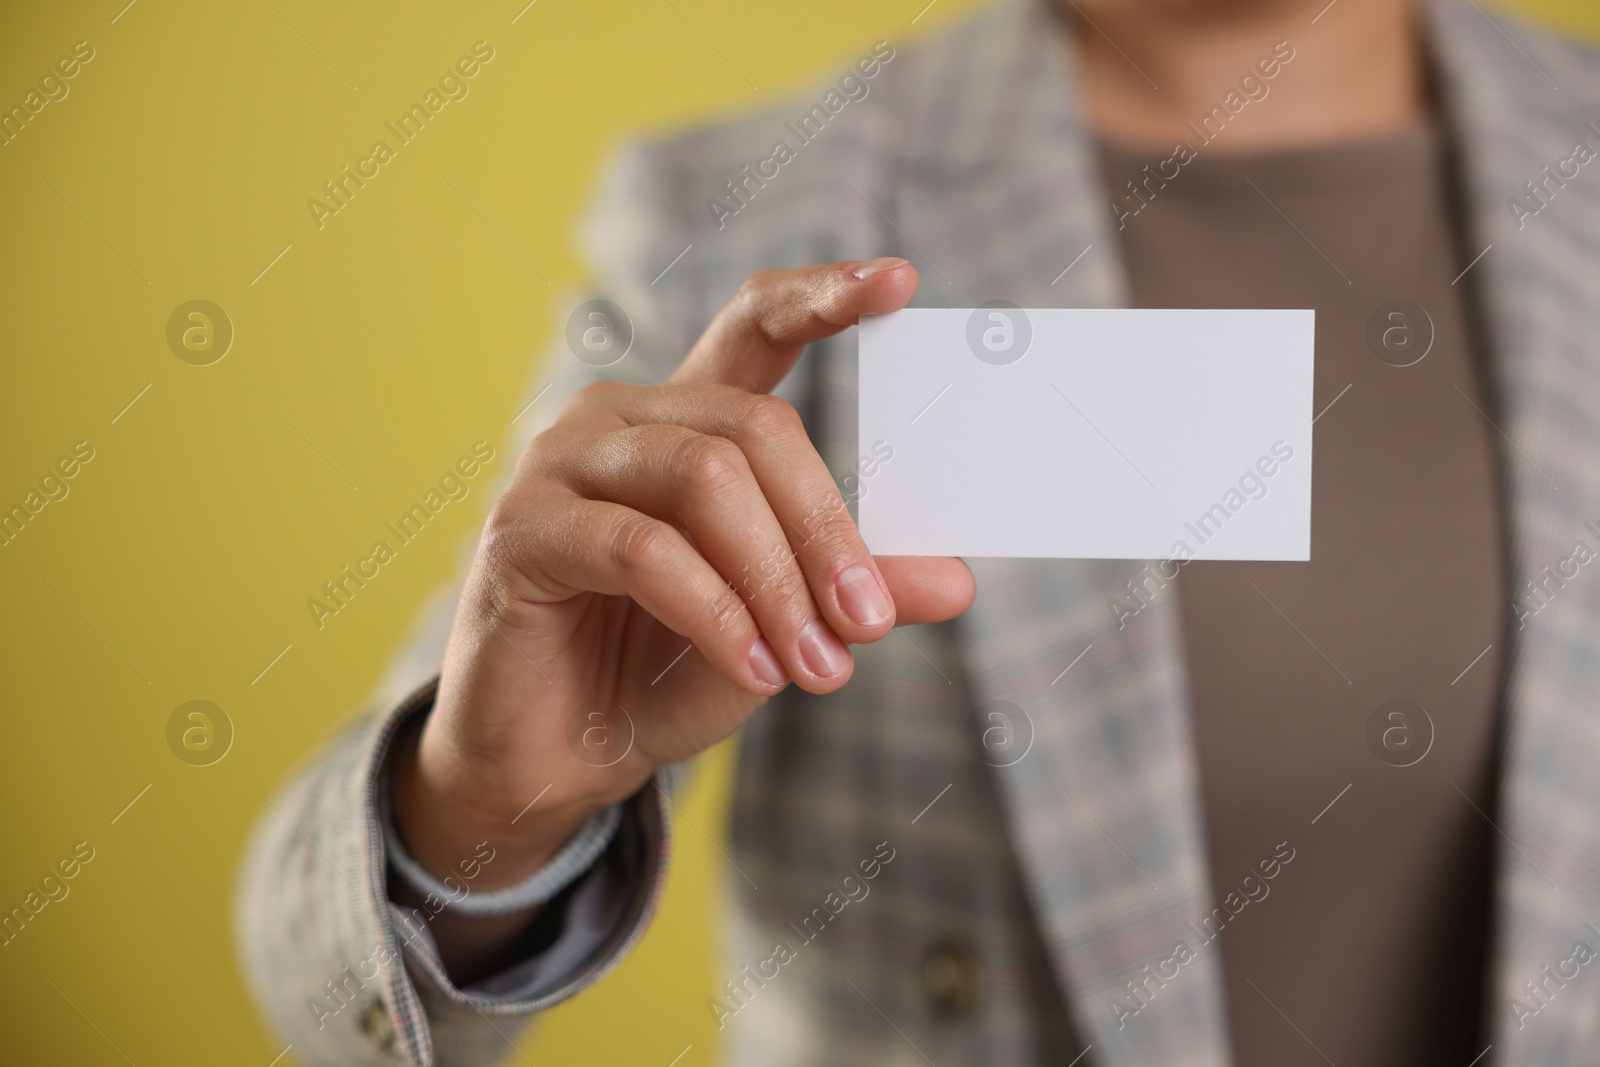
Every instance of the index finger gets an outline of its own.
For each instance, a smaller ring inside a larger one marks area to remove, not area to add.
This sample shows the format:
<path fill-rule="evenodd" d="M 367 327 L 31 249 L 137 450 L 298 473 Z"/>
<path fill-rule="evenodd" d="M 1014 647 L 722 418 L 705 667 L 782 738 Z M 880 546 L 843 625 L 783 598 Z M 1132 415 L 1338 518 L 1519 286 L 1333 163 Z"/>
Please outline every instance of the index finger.
<path fill-rule="evenodd" d="M 918 274 L 904 258 L 885 257 L 864 262 L 853 261 L 783 270 L 762 271 L 750 277 L 731 301 L 719 313 L 669 380 L 670 384 L 726 384 L 751 392 L 769 392 L 787 374 L 805 345 L 837 333 L 857 322 L 860 316 L 885 313 L 906 306 L 917 288 Z"/>

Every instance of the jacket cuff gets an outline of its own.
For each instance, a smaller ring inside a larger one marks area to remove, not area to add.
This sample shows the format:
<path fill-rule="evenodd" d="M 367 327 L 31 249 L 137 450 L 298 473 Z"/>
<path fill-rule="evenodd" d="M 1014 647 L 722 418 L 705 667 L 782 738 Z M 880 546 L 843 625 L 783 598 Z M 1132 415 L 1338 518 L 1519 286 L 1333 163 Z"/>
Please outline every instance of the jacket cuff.
<path fill-rule="evenodd" d="M 387 932 L 403 955 L 413 995 L 391 1001 L 391 1021 L 405 1043 L 420 1052 L 431 1043 L 433 1057 L 455 1063 L 457 1052 L 485 1044 L 501 1054 L 507 1039 L 490 1020 L 497 1016 L 525 1016 L 553 1006 L 598 982 L 630 952 L 651 921 L 663 888 L 671 852 L 671 821 L 663 774 L 659 774 L 621 805 L 622 819 L 610 843 L 591 868 L 553 902 L 555 928 L 547 945 L 525 960 L 466 988 L 458 987 L 445 972 L 433 940 L 416 913 L 389 902 L 386 881 L 381 883 Z M 365 813 L 373 867 L 388 876 L 380 811 L 398 738 L 432 711 L 437 690 L 437 677 L 414 692 L 378 731 L 370 765 Z M 405 1011 L 407 1000 L 418 1004 L 421 1014 Z"/>
<path fill-rule="evenodd" d="M 356 724 L 277 793 L 259 820 L 243 861 L 236 919 L 242 961 L 256 997 L 305 1063 L 319 1065 L 486 1065 L 500 1061 L 517 1019 L 556 1004 L 600 980 L 633 948 L 652 917 L 663 886 L 670 855 L 670 821 L 662 774 L 623 803 L 623 818 L 614 839 L 589 872 L 551 904 L 553 938 L 521 964 L 464 990 L 455 986 L 444 972 L 430 937 L 414 935 L 415 919 L 388 900 L 387 861 L 378 804 L 399 736 L 434 707 L 436 678 L 388 712 Z M 563 924 L 581 922 L 593 929 L 590 942 L 568 939 Z"/>

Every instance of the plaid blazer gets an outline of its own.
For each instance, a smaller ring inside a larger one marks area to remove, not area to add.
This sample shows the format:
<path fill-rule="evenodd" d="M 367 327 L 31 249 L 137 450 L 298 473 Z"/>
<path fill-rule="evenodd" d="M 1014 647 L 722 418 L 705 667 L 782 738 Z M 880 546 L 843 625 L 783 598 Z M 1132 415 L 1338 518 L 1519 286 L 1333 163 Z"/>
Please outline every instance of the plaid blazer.
<path fill-rule="evenodd" d="M 853 683 L 828 698 L 786 691 L 744 728 L 732 830 L 726 1010 L 726 1055 L 733 1063 L 1226 1065 L 1231 1058 L 1218 954 L 1202 951 L 1126 1026 L 1110 1007 L 1144 966 L 1172 954 L 1212 907 L 1175 603 L 1158 598 L 1122 633 L 1105 605 L 1140 566 L 1122 561 L 976 560 L 978 603 L 956 623 L 907 629 L 860 650 Z M 1436 0 L 1426 18 L 1445 103 L 1459 141 L 1472 247 L 1488 249 L 1470 272 L 1488 338 L 1499 409 L 1516 596 L 1540 607 L 1511 632 L 1490 1003 L 1493 1049 L 1481 1064 L 1553 1065 L 1600 1061 L 1600 978 L 1588 973 L 1536 1002 L 1526 987 L 1582 943 L 1600 946 L 1600 573 L 1552 578 L 1577 541 L 1600 546 L 1600 168 L 1551 181 L 1547 169 L 1600 132 L 1600 65 L 1594 52 L 1457 0 Z M 1115 307 L 1125 292 L 1112 224 L 1053 17 L 1032 0 L 1010 0 L 953 29 L 896 50 L 855 99 L 778 169 L 752 170 L 831 85 L 776 110 L 628 150 L 612 169 L 584 235 L 602 291 L 633 318 L 635 347 L 609 374 L 647 382 L 663 378 L 742 279 L 760 268 L 897 254 L 923 273 L 916 305 L 971 306 L 1001 295 L 1022 306 Z M 242 952 L 262 1002 L 310 1063 L 486 1063 L 503 1054 L 508 1026 L 593 982 L 625 952 L 646 922 L 666 863 L 669 823 L 658 801 L 636 800 L 631 820 L 648 854 L 626 922 L 566 987 L 532 1002 L 456 990 L 422 941 L 405 945 L 387 901 L 373 796 L 395 724 L 428 708 L 427 688 L 402 702 L 397 694 L 437 669 L 452 602 L 431 609 L 397 670 L 384 712 L 354 727 L 289 786 L 262 820 L 242 874 L 238 913 Z M 783 386 L 844 487 L 857 477 L 855 338 L 847 335 L 810 348 Z M 361 971 L 361 998 L 317 1028 L 305 1000 L 347 982 L 349 966 Z M 562 348 L 540 369 L 561 383 L 537 410 L 552 414 L 587 369 Z M 877 857 L 877 878 L 843 882 Z M 975 1010 L 958 1010 L 969 986 L 981 991 Z M 1518 1020 L 1514 999 L 1541 1010 Z M 793 958 L 772 961 L 780 939 Z"/>

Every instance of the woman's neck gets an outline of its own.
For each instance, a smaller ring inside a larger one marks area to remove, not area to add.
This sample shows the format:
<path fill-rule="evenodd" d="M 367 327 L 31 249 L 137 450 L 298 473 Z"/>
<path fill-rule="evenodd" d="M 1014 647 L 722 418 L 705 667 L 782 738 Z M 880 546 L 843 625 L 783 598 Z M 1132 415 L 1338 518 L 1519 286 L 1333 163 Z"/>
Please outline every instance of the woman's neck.
<path fill-rule="evenodd" d="M 1369 140 L 1411 129 L 1425 120 L 1430 108 L 1419 27 L 1411 5 L 1402 0 L 1293 0 L 1060 0 L 1077 25 L 1073 40 L 1088 118 L 1096 135 L 1134 147 L 1169 150 L 1178 142 L 1195 145 L 1197 129 L 1208 135 L 1206 152 L 1241 153 Z"/>

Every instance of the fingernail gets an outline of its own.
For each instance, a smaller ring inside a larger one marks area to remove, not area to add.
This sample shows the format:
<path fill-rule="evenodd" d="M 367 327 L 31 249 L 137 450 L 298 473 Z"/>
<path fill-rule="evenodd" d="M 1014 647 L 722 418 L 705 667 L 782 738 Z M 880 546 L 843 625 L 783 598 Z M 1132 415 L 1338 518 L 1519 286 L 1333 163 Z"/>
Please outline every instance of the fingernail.
<path fill-rule="evenodd" d="M 760 681 L 775 688 L 781 688 L 787 684 L 790 679 L 770 646 L 763 638 L 757 637 L 751 647 L 748 656 L 752 671 Z"/>
<path fill-rule="evenodd" d="M 894 257 L 880 257 L 860 264 L 852 272 L 853 277 L 859 280 L 865 280 L 879 273 L 907 265 L 908 261 L 904 258 Z"/>
<path fill-rule="evenodd" d="M 833 677 L 845 671 L 850 665 L 850 654 L 820 619 L 815 619 L 799 633 L 799 644 L 802 660 L 807 668 L 820 677 Z"/>
<path fill-rule="evenodd" d="M 892 610 L 892 605 L 886 593 L 871 570 L 864 566 L 855 566 L 842 573 L 837 583 L 836 593 L 840 607 L 851 620 L 862 626 L 875 626 L 888 619 Z"/>

